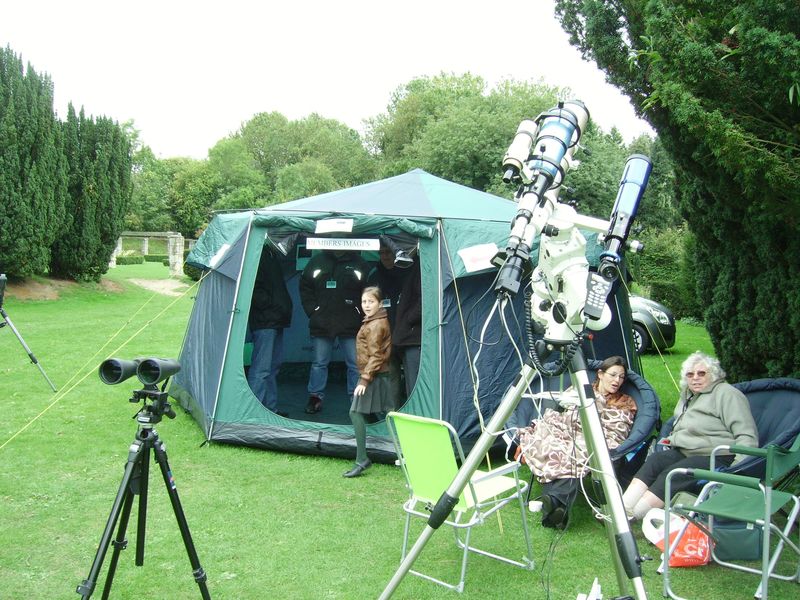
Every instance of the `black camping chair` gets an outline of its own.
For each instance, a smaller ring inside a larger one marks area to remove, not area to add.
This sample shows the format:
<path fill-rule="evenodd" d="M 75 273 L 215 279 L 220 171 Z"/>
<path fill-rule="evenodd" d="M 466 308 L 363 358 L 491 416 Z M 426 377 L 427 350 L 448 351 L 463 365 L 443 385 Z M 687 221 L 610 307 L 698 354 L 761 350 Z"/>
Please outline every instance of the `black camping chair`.
<path fill-rule="evenodd" d="M 633 397 L 637 404 L 637 411 L 633 425 L 627 439 L 609 453 L 615 469 L 615 475 L 623 491 L 646 459 L 650 445 L 661 425 L 660 416 L 660 400 L 652 387 L 640 374 L 628 369 L 621 391 Z M 548 408 L 557 408 L 557 402 L 549 398 L 547 392 L 559 392 L 571 386 L 568 373 L 558 377 L 542 377 L 537 374 L 532 383 L 531 390 L 536 398 L 525 396 L 520 402 L 506 426 L 511 430 L 529 426 L 532 420 L 539 416 L 539 409 L 542 413 Z M 589 379 L 593 384 L 602 361 L 587 360 Z M 507 438 L 512 454 L 517 440 L 510 434 Z M 549 369 L 555 365 L 546 365 Z"/>

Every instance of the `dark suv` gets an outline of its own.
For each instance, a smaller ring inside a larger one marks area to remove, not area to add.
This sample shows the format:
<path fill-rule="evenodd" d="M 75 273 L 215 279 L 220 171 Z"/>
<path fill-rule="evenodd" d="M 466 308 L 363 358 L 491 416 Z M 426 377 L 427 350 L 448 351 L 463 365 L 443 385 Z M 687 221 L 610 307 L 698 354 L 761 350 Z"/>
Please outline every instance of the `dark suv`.
<path fill-rule="evenodd" d="M 663 350 L 674 346 L 676 331 L 675 320 L 670 310 L 658 302 L 638 296 L 630 295 L 629 298 L 631 310 L 635 348 L 640 355 L 652 349 Z"/>

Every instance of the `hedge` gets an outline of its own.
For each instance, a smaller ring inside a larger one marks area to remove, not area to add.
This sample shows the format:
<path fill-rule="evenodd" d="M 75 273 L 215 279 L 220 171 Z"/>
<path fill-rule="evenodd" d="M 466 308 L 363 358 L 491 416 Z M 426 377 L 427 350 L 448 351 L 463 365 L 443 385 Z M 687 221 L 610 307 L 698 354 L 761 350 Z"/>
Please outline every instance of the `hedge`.
<path fill-rule="evenodd" d="M 144 264 L 144 257 L 141 255 L 121 255 L 116 258 L 117 265 Z"/>
<path fill-rule="evenodd" d="M 195 267 L 193 267 L 186 263 L 186 260 L 190 250 L 185 250 L 183 258 L 184 260 L 183 270 L 185 275 L 194 281 L 198 281 L 202 275 L 202 270 Z"/>

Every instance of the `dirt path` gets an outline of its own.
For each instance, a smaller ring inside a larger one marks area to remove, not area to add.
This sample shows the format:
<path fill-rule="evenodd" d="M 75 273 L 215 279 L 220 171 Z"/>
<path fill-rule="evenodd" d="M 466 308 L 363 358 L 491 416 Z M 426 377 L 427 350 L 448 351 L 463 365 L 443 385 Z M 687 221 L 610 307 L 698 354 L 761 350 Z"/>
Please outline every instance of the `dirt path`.
<path fill-rule="evenodd" d="M 26 280 L 21 282 L 7 283 L 6 296 L 21 300 L 57 300 L 61 292 L 79 285 L 75 281 L 49 279 L 44 281 L 32 280 Z M 130 279 L 131 282 L 148 290 L 170 296 L 180 296 L 188 286 L 183 282 L 173 279 L 160 279 L 156 280 L 142 279 Z M 104 289 L 111 292 L 119 292 L 123 289 L 118 283 L 103 278 L 99 285 Z"/>
<path fill-rule="evenodd" d="M 180 296 L 188 287 L 185 283 L 172 279 L 147 280 L 145 279 L 129 279 L 129 281 L 143 288 L 170 296 Z"/>

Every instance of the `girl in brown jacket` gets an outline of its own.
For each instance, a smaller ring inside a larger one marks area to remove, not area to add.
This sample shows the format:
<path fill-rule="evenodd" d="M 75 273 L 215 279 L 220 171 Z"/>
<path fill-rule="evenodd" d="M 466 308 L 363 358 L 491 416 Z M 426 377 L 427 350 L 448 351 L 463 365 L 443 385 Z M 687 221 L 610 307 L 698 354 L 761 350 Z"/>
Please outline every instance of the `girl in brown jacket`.
<path fill-rule="evenodd" d="M 391 335 L 386 310 L 381 307 L 382 295 L 379 287 L 366 287 L 362 293 L 361 305 L 365 316 L 356 338 L 356 361 L 359 373 L 359 381 L 355 389 L 349 415 L 353 424 L 357 450 L 355 465 L 342 476 L 350 478 L 360 476 L 371 464 L 366 451 L 366 415 L 385 412 L 395 409 L 395 400 L 389 375 L 389 362 L 391 351 Z"/>

